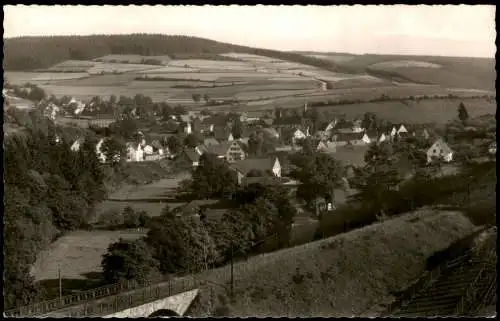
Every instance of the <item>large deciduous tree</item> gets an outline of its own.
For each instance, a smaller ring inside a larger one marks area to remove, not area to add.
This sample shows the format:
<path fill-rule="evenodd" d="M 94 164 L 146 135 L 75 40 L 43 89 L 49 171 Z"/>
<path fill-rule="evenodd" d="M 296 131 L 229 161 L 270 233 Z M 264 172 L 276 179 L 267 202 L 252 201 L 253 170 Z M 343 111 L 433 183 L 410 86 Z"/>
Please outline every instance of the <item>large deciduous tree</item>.
<path fill-rule="evenodd" d="M 204 153 L 200 158 L 199 164 L 193 172 L 192 177 L 191 190 L 197 195 L 204 198 L 215 197 L 226 197 L 232 195 L 236 189 L 237 183 L 235 173 L 230 170 L 227 163 L 223 160 L 220 159 L 215 155 L 208 153 Z"/>
<path fill-rule="evenodd" d="M 215 262 L 218 256 L 214 240 L 212 239 L 207 230 L 200 221 L 194 218 L 184 216 L 181 214 L 177 215 L 167 207 L 163 210 L 162 215 L 153 222 L 146 238 L 146 242 L 154 249 L 154 256 L 160 263 L 159 269 L 162 273 L 191 272 L 195 272 L 209 267 Z"/>
<path fill-rule="evenodd" d="M 320 197 L 333 202 L 335 190 L 336 189 L 342 186 L 342 177 L 343 169 L 341 164 L 333 158 L 326 154 L 320 153 L 313 153 L 309 155 L 304 154 L 292 160 L 297 169 L 292 171 L 292 176 L 302 182 L 297 191 L 297 195 L 311 205 L 313 200 Z"/>
<path fill-rule="evenodd" d="M 464 123 L 469 119 L 469 115 L 467 110 L 463 102 L 461 102 L 458 107 L 458 117 L 462 123 Z"/>
<path fill-rule="evenodd" d="M 121 139 L 115 136 L 113 136 L 104 140 L 101 149 L 102 153 L 106 156 L 106 161 L 114 164 L 118 163 L 125 157 L 126 153 L 126 147 L 125 142 Z"/>
<path fill-rule="evenodd" d="M 115 283 L 127 280 L 133 280 L 144 281 L 159 276 L 158 271 L 159 265 L 158 261 L 153 258 L 152 252 L 147 243 L 140 239 L 134 241 L 121 239 L 120 241 L 112 244 L 108 247 L 108 252 L 104 254 L 101 264 L 103 269 L 103 273 L 106 280 L 111 283 Z"/>

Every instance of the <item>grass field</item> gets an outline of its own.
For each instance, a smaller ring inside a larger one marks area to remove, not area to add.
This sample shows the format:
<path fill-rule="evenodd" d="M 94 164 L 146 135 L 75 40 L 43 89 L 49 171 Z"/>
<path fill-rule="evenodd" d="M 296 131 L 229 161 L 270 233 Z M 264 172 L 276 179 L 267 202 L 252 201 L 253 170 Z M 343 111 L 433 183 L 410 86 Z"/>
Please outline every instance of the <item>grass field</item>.
<path fill-rule="evenodd" d="M 359 316 L 379 305 L 390 303 L 394 298 L 394 293 L 404 289 L 425 271 L 426 259 L 437 251 L 445 249 L 454 242 L 466 236 L 474 231 L 474 225 L 460 213 L 452 212 L 430 212 L 426 213 L 413 213 L 337 236 L 300 246 L 251 258 L 247 261 L 236 263 L 234 269 L 236 302 L 230 304 L 230 317 L 261 316 L 275 317 L 290 316 L 298 317 L 325 316 Z M 203 288 L 192 312 L 192 316 L 199 317 L 206 316 L 206 309 L 212 302 L 211 293 L 227 295 L 222 287 L 210 285 Z M 204 273 L 213 281 L 222 284 L 227 284 L 229 277 L 228 266 Z M 408 221 L 415 217 L 421 217 L 415 222 Z"/>
<path fill-rule="evenodd" d="M 101 257 L 106 251 L 109 244 L 117 241 L 121 238 L 135 240 L 146 234 L 132 230 L 125 230 L 123 231 L 77 231 L 71 232 L 51 244 L 50 248 L 42 252 L 38 255 L 37 260 L 32 268 L 31 272 L 36 281 L 52 279 L 57 279 L 58 275 L 58 266 L 61 270 L 61 276 L 66 279 L 86 279 L 85 273 L 93 272 L 101 272 L 100 265 Z"/>
<path fill-rule="evenodd" d="M 327 110 L 337 114 L 342 114 L 348 117 L 357 117 L 361 116 L 366 112 L 372 112 L 376 113 L 378 117 L 394 122 L 419 123 L 445 123 L 458 117 L 457 110 L 459 104 L 463 101 L 471 117 L 496 113 L 496 104 L 482 99 L 473 99 L 467 100 L 451 99 L 449 100 L 425 100 L 408 104 L 400 102 L 385 102 L 365 103 L 350 105 L 348 109 L 344 106 L 335 106 L 319 107 L 319 110 Z"/>

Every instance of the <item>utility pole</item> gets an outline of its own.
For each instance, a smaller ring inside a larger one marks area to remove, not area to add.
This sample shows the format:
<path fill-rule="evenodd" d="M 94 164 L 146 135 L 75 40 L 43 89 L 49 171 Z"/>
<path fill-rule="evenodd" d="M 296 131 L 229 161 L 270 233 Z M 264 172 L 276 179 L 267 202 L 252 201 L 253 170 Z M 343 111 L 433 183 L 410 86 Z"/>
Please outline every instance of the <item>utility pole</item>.
<path fill-rule="evenodd" d="M 61 273 L 60 266 L 58 266 L 58 271 L 59 287 L 59 292 L 60 304 L 63 305 L 62 294 L 62 284 Z"/>
<path fill-rule="evenodd" d="M 234 297 L 234 275 L 233 252 L 233 242 L 231 241 L 231 276 L 230 274 L 231 281 L 230 294 L 232 300 Z"/>

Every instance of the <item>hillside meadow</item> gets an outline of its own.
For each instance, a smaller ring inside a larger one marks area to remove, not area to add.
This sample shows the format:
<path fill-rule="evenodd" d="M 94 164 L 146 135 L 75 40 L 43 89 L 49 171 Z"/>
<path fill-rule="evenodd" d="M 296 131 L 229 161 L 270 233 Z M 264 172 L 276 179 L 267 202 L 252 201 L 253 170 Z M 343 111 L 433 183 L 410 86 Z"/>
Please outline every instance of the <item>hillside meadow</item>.
<path fill-rule="evenodd" d="M 403 290 L 418 279 L 425 270 L 426 260 L 436 252 L 446 248 L 456 241 L 474 232 L 475 226 L 464 216 L 457 212 L 420 212 L 419 211 L 333 237 L 272 253 L 257 256 L 235 264 L 234 268 L 235 286 L 235 297 L 233 302 L 229 302 L 227 293 L 223 287 L 209 283 L 201 289 L 201 293 L 194 305 L 190 315 L 194 317 L 205 317 L 210 315 L 215 307 L 226 306 L 228 316 L 235 317 L 255 316 L 260 317 L 313 317 L 348 317 L 366 315 L 376 307 L 388 304 L 395 299 L 395 293 Z M 229 267 L 222 268 L 205 272 L 200 276 L 218 284 L 229 285 Z"/>

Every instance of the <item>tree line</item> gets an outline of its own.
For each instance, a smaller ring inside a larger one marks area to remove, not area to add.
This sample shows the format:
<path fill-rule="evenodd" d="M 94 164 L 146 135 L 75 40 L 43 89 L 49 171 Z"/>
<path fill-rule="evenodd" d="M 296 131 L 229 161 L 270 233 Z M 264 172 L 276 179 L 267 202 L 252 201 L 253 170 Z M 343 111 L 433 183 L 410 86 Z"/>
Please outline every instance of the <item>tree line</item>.
<path fill-rule="evenodd" d="M 65 232 L 86 226 L 92 213 L 93 205 L 105 197 L 104 178 L 95 153 L 95 145 L 89 138 L 78 152 L 70 152 L 70 141 L 57 141 L 57 137 L 61 130 L 50 121 L 35 112 L 29 114 L 33 121 L 21 134 L 7 137 L 4 146 L 4 185 L 5 189 L 4 208 L 4 268 L 5 266 L 4 279 L 5 307 L 9 309 L 28 304 L 37 299 L 44 295 L 34 284 L 34 280 L 30 273 L 30 268 L 35 261 L 36 255 L 58 236 Z"/>
<path fill-rule="evenodd" d="M 25 70 L 43 69 L 66 60 L 89 60 L 112 54 L 135 54 L 144 56 L 167 55 L 173 57 L 189 55 L 210 55 L 234 52 L 267 56 L 273 58 L 296 62 L 337 71 L 338 67 L 329 61 L 306 56 L 290 52 L 285 52 L 234 45 L 196 37 L 152 34 L 132 34 L 128 35 L 103 35 L 81 36 L 57 36 L 9 38 L 4 40 L 4 69 L 9 70 Z"/>

